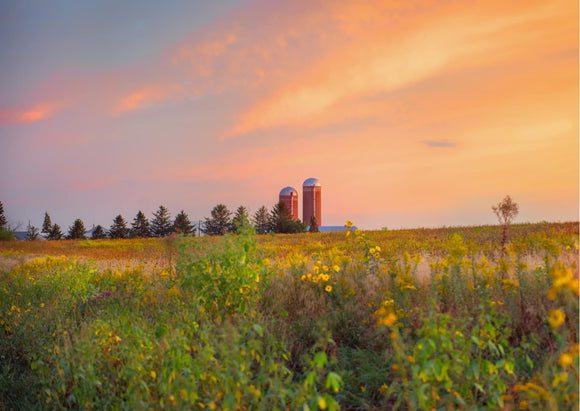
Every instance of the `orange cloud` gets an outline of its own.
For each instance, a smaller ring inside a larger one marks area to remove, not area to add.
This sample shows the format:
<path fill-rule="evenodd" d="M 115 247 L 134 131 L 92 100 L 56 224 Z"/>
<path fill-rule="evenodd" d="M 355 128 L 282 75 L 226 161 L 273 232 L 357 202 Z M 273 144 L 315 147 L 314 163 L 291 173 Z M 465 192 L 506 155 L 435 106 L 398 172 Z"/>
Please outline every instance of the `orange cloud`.
<path fill-rule="evenodd" d="M 524 9 L 518 5 L 505 6 L 499 2 L 476 2 L 474 7 L 466 8 L 464 3 L 438 7 L 430 13 L 402 16 L 402 23 L 390 25 L 384 19 L 364 27 L 349 25 L 346 46 L 339 48 L 328 57 L 315 61 L 311 71 L 291 77 L 289 84 L 241 114 L 236 125 L 225 133 L 226 138 L 247 133 L 253 130 L 288 125 L 300 125 L 312 118 L 322 115 L 334 105 L 344 100 L 401 89 L 427 79 L 476 67 L 491 66 L 519 60 L 527 56 L 577 48 L 577 4 L 569 1 L 556 2 L 529 2 Z M 363 21 L 373 18 L 366 4 L 363 8 Z M 355 19 L 361 17 L 352 10 L 348 13 Z M 340 24 L 344 24 L 345 14 L 340 14 Z"/>
<path fill-rule="evenodd" d="M 167 99 L 173 98 L 183 91 L 182 87 L 175 85 L 156 85 L 152 86 L 145 86 L 136 91 L 131 92 L 123 97 L 119 99 L 113 110 L 113 114 L 120 114 L 144 108 L 161 102 Z"/>
<path fill-rule="evenodd" d="M 52 117 L 59 107 L 56 103 L 43 103 L 26 109 L 6 109 L 0 110 L 0 124 L 8 125 L 13 124 L 26 124 L 38 122 L 38 121 Z"/>

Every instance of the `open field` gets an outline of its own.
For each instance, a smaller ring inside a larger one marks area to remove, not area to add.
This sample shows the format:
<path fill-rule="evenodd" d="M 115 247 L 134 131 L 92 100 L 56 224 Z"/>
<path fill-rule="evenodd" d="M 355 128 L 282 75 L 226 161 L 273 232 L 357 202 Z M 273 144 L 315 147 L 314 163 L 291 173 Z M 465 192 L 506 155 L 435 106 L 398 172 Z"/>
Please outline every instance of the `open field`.
<path fill-rule="evenodd" d="M 293 409 L 467 409 L 473 406 L 486 409 L 578 409 L 578 223 L 515 224 L 510 230 L 507 251 L 502 253 L 500 226 L 265 236 L 243 235 L 220 238 L 184 238 L 0 243 L 0 409 L 60 408 Z"/>

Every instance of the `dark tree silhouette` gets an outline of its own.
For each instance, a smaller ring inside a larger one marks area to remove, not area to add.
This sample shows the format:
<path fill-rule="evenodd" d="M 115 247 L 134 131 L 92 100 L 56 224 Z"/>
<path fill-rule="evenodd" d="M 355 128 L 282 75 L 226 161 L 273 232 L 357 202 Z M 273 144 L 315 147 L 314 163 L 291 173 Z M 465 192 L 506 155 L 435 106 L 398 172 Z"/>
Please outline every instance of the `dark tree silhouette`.
<path fill-rule="evenodd" d="M 48 213 L 49 212 L 45 212 L 44 220 L 43 223 L 41 233 L 45 235 L 45 238 L 48 238 L 51 232 L 52 228 L 52 224 L 51 219 Z"/>
<path fill-rule="evenodd" d="M 4 214 L 4 211 L 2 202 L 0 202 L 0 228 L 6 228 L 7 222 L 7 220 Z"/>
<path fill-rule="evenodd" d="M 211 214 L 211 218 L 206 217 L 203 226 L 202 231 L 207 235 L 212 236 L 219 235 L 223 235 L 227 233 L 230 229 L 231 225 L 231 213 L 228 209 L 224 204 L 218 204 L 212 209 Z"/>
<path fill-rule="evenodd" d="M 284 202 L 280 202 L 275 204 L 270 214 L 270 231 L 277 233 L 296 233 L 305 232 L 307 227 L 301 221 L 292 219 L 292 217 L 289 210 Z"/>
<path fill-rule="evenodd" d="M 131 225 L 131 236 L 135 237 L 139 237 L 146 238 L 151 236 L 150 224 L 144 213 L 140 210 L 139 210 Z"/>
<path fill-rule="evenodd" d="M 231 227 L 231 232 L 235 233 L 239 233 L 243 227 L 250 226 L 249 215 L 248 211 L 244 206 L 240 206 L 236 211 L 232 220 Z"/>
<path fill-rule="evenodd" d="M 172 225 L 169 213 L 167 209 L 161 204 L 157 212 L 153 213 L 154 218 L 151 222 L 151 232 L 154 237 L 162 237 L 169 236 L 172 232 Z"/>
<path fill-rule="evenodd" d="M 195 235 L 194 228 L 189 219 L 187 214 L 182 210 L 177 215 L 174 221 L 173 228 L 173 232 L 187 236 L 192 234 Z"/>
<path fill-rule="evenodd" d="M 39 232 L 37 228 L 33 226 L 32 227 L 29 220 L 29 222 L 27 227 L 27 231 L 26 240 L 31 241 L 35 240 L 38 238 L 39 234 Z"/>
<path fill-rule="evenodd" d="M 257 234 L 265 234 L 269 233 L 271 228 L 270 223 L 270 218 L 269 213 L 266 207 L 264 205 L 258 209 L 254 215 L 253 220 L 254 225 Z"/>
<path fill-rule="evenodd" d="M 69 227 L 68 233 L 67 235 L 67 239 L 85 239 L 85 229 L 84 224 L 81 219 L 76 219 L 71 227 Z"/>
<path fill-rule="evenodd" d="M 91 237 L 91 239 L 95 240 L 99 239 L 103 239 L 107 238 L 107 235 L 101 225 L 97 225 L 93 231 Z"/>
<path fill-rule="evenodd" d="M 308 231 L 312 233 L 316 233 L 319 232 L 318 224 L 317 223 L 316 216 L 312 215 L 310 221 L 310 225 Z"/>
<path fill-rule="evenodd" d="M 59 225 L 58 224 L 54 224 L 53 226 L 52 224 L 51 230 L 47 237 L 48 240 L 60 240 L 63 238 L 63 234 Z"/>
<path fill-rule="evenodd" d="M 113 224 L 109 230 L 109 237 L 112 239 L 122 239 L 127 238 L 129 233 L 129 229 L 126 222 L 122 216 L 123 215 L 118 215 L 114 220 Z"/>

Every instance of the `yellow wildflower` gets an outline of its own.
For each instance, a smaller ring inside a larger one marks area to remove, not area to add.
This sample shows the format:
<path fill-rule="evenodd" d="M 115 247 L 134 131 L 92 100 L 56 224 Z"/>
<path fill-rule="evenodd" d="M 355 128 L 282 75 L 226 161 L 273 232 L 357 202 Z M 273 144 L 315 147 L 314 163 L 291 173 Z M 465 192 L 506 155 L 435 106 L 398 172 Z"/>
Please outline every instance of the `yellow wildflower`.
<path fill-rule="evenodd" d="M 340 270 L 341 269 L 337 266 L 339 265 L 334 265 L 333 268 L 335 272 L 339 272 Z"/>
<path fill-rule="evenodd" d="M 564 322 L 566 317 L 564 313 L 559 309 L 551 309 L 549 314 L 548 321 L 551 327 L 553 328 L 557 328 L 561 326 Z"/>
<path fill-rule="evenodd" d="M 528 401 L 526 400 L 521 400 L 519 404 L 519 410 L 524 410 L 528 409 Z"/>
<path fill-rule="evenodd" d="M 379 389 L 379 391 L 383 396 L 387 394 L 388 390 L 388 385 L 384 383 Z"/>
<path fill-rule="evenodd" d="M 558 363 L 560 365 L 563 367 L 566 367 L 572 364 L 573 360 L 573 358 L 570 354 L 566 353 L 563 353 L 560 357 Z"/>
<path fill-rule="evenodd" d="M 332 286 L 328 285 L 325 287 L 325 291 L 327 292 L 331 292 L 332 290 Z"/>
<path fill-rule="evenodd" d="M 386 326 L 392 326 L 397 320 L 396 314 L 390 313 L 388 315 L 381 320 L 380 319 L 379 324 L 382 324 Z"/>
<path fill-rule="evenodd" d="M 155 371 L 151 371 L 151 372 L 150 374 L 153 379 L 156 379 L 156 373 Z"/>

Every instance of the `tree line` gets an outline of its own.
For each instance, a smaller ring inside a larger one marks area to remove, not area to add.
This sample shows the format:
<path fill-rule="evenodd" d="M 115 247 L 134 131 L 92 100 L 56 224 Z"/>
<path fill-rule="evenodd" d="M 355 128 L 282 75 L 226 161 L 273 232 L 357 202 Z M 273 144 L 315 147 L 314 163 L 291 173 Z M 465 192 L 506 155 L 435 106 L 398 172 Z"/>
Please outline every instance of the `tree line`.
<path fill-rule="evenodd" d="M 264 206 L 260 207 L 251 218 L 245 206 L 239 206 L 233 214 L 224 204 L 218 204 L 211 210 L 210 217 L 205 217 L 198 228 L 192 224 L 187 214 L 183 210 L 172 220 L 168 210 L 162 204 L 154 214 L 150 221 L 140 209 L 130 226 L 121 214 L 114 218 L 113 223 L 107 230 L 101 225 L 94 226 L 89 239 L 102 239 L 109 238 L 113 239 L 136 238 L 165 237 L 175 233 L 186 236 L 190 235 L 194 236 L 197 228 L 207 236 L 223 235 L 229 233 L 238 233 L 245 227 L 253 227 L 257 234 L 280 233 L 298 233 L 307 231 L 308 226 L 299 220 L 294 220 L 285 203 L 281 202 L 274 205 L 270 211 Z M 41 235 L 48 240 L 75 239 L 86 239 L 86 230 L 83 221 L 77 217 L 65 235 L 58 224 L 53 224 L 49 213 L 45 212 L 43 224 L 41 231 L 28 223 L 26 240 L 35 240 Z M 13 239 L 13 235 L 7 228 L 2 204 L 0 201 L 0 229 L 8 235 L 7 239 Z M 309 232 L 318 232 L 318 226 L 314 217 L 310 222 Z"/>

